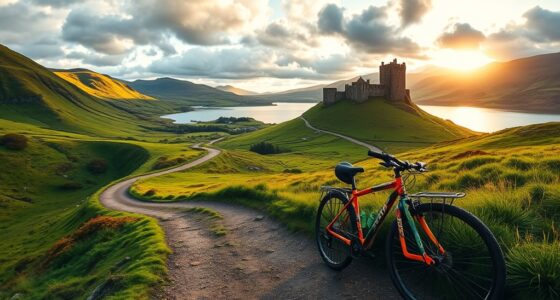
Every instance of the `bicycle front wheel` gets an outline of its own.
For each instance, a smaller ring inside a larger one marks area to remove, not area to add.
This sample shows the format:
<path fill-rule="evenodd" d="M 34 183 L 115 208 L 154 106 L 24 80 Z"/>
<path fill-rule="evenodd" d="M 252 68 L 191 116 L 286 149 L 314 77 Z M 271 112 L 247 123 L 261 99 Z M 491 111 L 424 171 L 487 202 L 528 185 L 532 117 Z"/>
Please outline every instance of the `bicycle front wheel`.
<path fill-rule="evenodd" d="M 347 236 L 357 236 L 356 217 L 352 206 L 345 207 L 349 200 L 342 193 L 336 192 L 329 192 L 321 201 L 316 218 L 316 239 L 318 248 L 323 261 L 331 268 L 335 270 L 342 270 L 351 263 L 352 259 L 350 246 L 347 245 L 340 240 L 328 234 L 326 230 L 327 226 L 334 220 L 336 216 L 340 216 L 333 225 L 333 228 Z"/>
<path fill-rule="evenodd" d="M 437 203 L 429 203 L 417 205 L 415 213 L 423 216 L 431 231 L 444 249 L 443 255 L 430 239 L 416 218 L 414 222 L 424 246 L 426 253 L 436 260 L 436 265 L 429 266 L 423 262 L 407 259 L 403 254 L 397 222 L 394 222 L 387 238 L 386 250 L 387 260 L 393 282 L 403 297 L 407 299 L 501 299 L 505 284 L 505 264 L 502 252 L 495 238 L 485 224 L 472 214 L 458 207 Z M 403 216 L 402 221 L 403 231 L 408 252 L 418 254 L 420 253 L 410 225 Z"/>

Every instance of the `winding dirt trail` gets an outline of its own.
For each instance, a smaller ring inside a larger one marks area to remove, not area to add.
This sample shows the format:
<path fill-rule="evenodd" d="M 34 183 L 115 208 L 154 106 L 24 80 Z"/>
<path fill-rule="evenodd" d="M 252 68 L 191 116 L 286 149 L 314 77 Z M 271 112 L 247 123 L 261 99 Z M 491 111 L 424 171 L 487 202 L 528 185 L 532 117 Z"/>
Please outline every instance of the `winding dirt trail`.
<path fill-rule="evenodd" d="M 116 184 L 105 190 L 100 197 L 102 205 L 112 209 L 145 214 L 157 218 L 166 234 L 167 243 L 173 251 L 169 258 L 169 284 L 161 288 L 153 297 L 160 299 L 330 299 L 351 298 L 382 299 L 400 299 L 385 271 L 374 268 L 372 259 L 366 258 L 357 259 L 347 268 L 340 272 L 333 271 L 324 265 L 320 258 L 314 241 L 308 237 L 287 231 L 282 225 L 254 210 L 238 206 L 221 203 L 194 202 L 190 203 L 151 203 L 138 201 L 130 197 L 127 192 L 131 185 L 137 180 L 185 170 L 205 162 L 220 154 L 220 150 L 204 147 L 197 147 L 208 152 L 205 156 L 185 165 L 164 171 L 132 178 Z M 216 236 L 209 228 L 208 221 L 184 210 L 192 207 L 207 207 L 219 212 L 224 218 L 218 221 L 229 231 L 225 236 Z"/>

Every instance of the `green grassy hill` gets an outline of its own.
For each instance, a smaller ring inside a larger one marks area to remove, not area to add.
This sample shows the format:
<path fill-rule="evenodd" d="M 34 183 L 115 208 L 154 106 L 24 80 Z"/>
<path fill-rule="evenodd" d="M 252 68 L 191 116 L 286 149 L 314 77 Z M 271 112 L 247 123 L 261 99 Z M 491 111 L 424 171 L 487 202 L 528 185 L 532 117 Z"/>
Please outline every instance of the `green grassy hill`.
<path fill-rule="evenodd" d="M 133 136 L 143 131 L 140 125 L 145 125 L 152 120 L 140 113 L 146 110 L 142 107 L 136 108 L 132 105 L 112 103 L 121 101 L 103 101 L 86 93 L 30 59 L 5 47 L 0 45 L 0 118 L 10 120 L 32 124 L 39 126 L 73 132 L 79 132 L 103 136 Z M 147 109 L 151 109 L 155 112 L 163 109 L 147 104 Z M 138 101 L 142 102 L 156 102 L 154 101 Z"/>
<path fill-rule="evenodd" d="M 11 150 L 0 144 L 0 168 L 10 171 L 0 173 L 0 256 L 0 299 L 10 299 L 16 294 L 20 294 L 21 299 L 86 299 L 97 287 L 104 285 L 103 294 L 125 299 L 148 299 L 148 293 L 153 286 L 161 283 L 166 271 L 165 257 L 169 252 L 166 246 L 163 233 L 155 220 L 144 216 L 109 211 L 98 204 L 96 192 L 109 183 L 132 174 L 139 174 L 153 170 L 166 161 L 166 167 L 197 158 L 202 152 L 191 149 L 184 143 L 169 144 L 165 143 L 102 139 L 84 135 L 41 128 L 29 124 L 0 119 L 0 137 L 7 133 L 16 133 L 28 137 L 28 147 L 22 150 Z M 163 139 L 167 135 L 155 136 Z"/>
<path fill-rule="evenodd" d="M 127 82 L 129 86 L 142 93 L 161 100 L 177 102 L 186 105 L 213 106 L 232 106 L 265 105 L 269 105 L 273 102 L 270 100 L 264 100 L 256 96 L 243 96 L 201 84 L 196 84 L 188 81 L 169 78 L 160 78 L 153 80 L 138 80 L 131 82 Z"/>
<path fill-rule="evenodd" d="M 482 219 L 498 238 L 506 257 L 508 276 L 507 299 L 556 299 L 560 292 L 558 268 L 560 264 L 560 156 L 560 123 L 547 123 L 503 130 L 499 132 L 469 137 L 399 154 L 398 157 L 406 160 L 427 162 L 431 171 L 417 178 L 415 185 L 407 185 L 408 192 L 444 190 L 465 191 L 469 195 L 453 204 L 467 209 Z M 228 151 L 218 159 L 189 171 L 138 181 L 131 190 L 135 196 L 155 201 L 202 199 L 237 202 L 266 211 L 294 229 L 313 233 L 313 217 L 318 205 L 319 189 L 321 185 L 342 185 L 334 176 L 332 166 L 339 160 L 353 161 L 367 170 L 358 176 L 358 186 L 363 188 L 391 180 L 392 171 L 379 166 L 377 159 L 367 159 L 363 149 L 352 150 L 341 144 L 335 147 L 340 150 L 329 156 L 327 150 L 320 155 L 320 143 L 299 148 L 308 142 L 292 130 L 303 125 L 296 120 L 261 130 L 262 136 L 256 136 L 257 132 L 221 143 Z M 292 140 L 291 148 L 299 150 L 292 153 L 260 155 L 246 151 L 247 144 L 260 140 L 277 141 Z M 380 209 L 388 195 L 380 193 L 362 198 L 360 203 L 366 211 Z M 278 161 L 297 161 L 289 167 L 302 166 L 303 172 L 283 172 Z M 383 251 L 381 242 L 375 252 Z M 258 171 L 247 166 L 259 166 Z M 318 163 L 323 158 L 326 164 Z"/>
<path fill-rule="evenodd" d="M 458 139 L 477 134 L 472 131 L 445 120 L 438 118 L 427 113 L 415 106 L 410 106 L 403 103 L 391 103 L 382 99 L 377 98 L 363 103 L 355 103 L 351 101 L 342 101 L 329 106 L 319 104 L 302 114 L 314 127 L 343 134 L 377 146 L 388 152 L 396 153 L 408 149 L 422 147 L 439 142 Z"/>
<path fill-rule="evenodd" d="M 116 80 L 107 75 L 97 73 L 93 71 L 85 69 L 71 69 L 69 70 L 53 70 L 56 75 L 69 82 L 88 94 L 102 99 L 121 100 L 153 100 L 154 98 L 144 95 L 122 82 L 123 81 Z"/>
<path fill-rule="evenodd" d="M 426 76 L 415 84 L 410 86 L 413 100 L 420 104 L 483 107 L 511 110 L 528 111 L 547 113 L 560 113 L 560 53 L 551 53 L 499 63 L 493 63 L 469 72 L 463 72 L 448 70 L 440 70 Z"/>

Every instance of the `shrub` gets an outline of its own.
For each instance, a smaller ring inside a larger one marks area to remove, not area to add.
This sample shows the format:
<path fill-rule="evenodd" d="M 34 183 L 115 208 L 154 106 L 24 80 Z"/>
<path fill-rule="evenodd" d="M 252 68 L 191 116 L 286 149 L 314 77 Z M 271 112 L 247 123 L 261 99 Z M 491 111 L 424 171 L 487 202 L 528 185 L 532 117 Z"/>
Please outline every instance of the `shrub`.
<path fill-rule="evenodd" d="M 519 299 L 557 299 L 560 294 L 560 272 L 557 271 L 560 264 L 560 245 L 556 243 L 554 244 L 529 244 L 521 245 L 512 249 L 508 256 L 508 283 Z"/>
<path fill-rule="evenodd" d="M 173 166 L 178 165 L 185 162 L 186 161 L 183 157 L 179 157 L 172 159 L 168 159 L 168 157 L 167 156 L 163 156 L 159 158 L 158 159 L 152 167 L 152 170 L 156 170 L 169 168 Z"/>
<path fill-rule="evenodd" d="M 93 174 L 96 175 L 102 174 L 106 172 L 108 168 L 108 162 L 102 159 L 94 159 L 89 162 L 87 166 L 88 171 Z"/>
<path fill-rule="evenodd" d="M 509 172 L 502 175 L 501 178 L 504 181 L 508 184 L 514 187 L 518 187 L 522 186 L 527 182 L 527 178 L 523 175 L 519 173 L 515 172 Z"/>
<path fill-rule="evenodd" d="M 299 174 L 303 173 L 302 172 L 302 170 L 300 169 L 295 168 L 291 169 L 286 169 L 282 172 L 286 173 Z"/>
<path fill-rule="evenodd" d="M 77 182 L 68 182 L 58 186 L 63 190 L 78 190 L 83 188 L 83 186 L 81 183 Z"/>
<path fill-rule="evenodd" d="M 28 138 L 25 136 L 20 134 L 10 133 L 11 134 L 6 134 L 0 138 L 0 145 L 2 145 L 8 149 L 13 150 L 22 150 L 28 147 Z"/>
<path fill-rule="evenodd" d="M 511 158 L 506 162 L 506 166 L 517 169 L 517 170 L 526 171 L 528 170 L 532 167 L 532 163 L 518 158 Z"/>
<path fill-rule="evenodd" d="M 457 181 L 457 186 L 462 189 L 474 188 L 479 187 L 483 184 L 482 179 L 478 176 L 468 173 L 460 176 Z"/>
<path fill-rule="evenodd" d="M 458 167 L 462 169 L 466 169 L 470 170 L 489 163 L 496 162 L 497 160 L 496 158 L 492 157 L 484 156 L 480 156 L 482 157 L 477 157 L 466 160 L 462 162 Z"/>
<path fill-rule="evenodd" d="M 156 194 L 156 190 L 155 189 L 151 189 L 147 191 L 142 195 L 145 197 L 151 197 L 155 195 Z"/>
<path fill-rule="evenodd" d="M 271 154 L 277 154 L 285 152 L 289 152 L 277 146 L 269 143 L 267 142 L 261 142 L 256 144 L 251 145 L 249 150 L 256 153 L 264 155 Z"/>

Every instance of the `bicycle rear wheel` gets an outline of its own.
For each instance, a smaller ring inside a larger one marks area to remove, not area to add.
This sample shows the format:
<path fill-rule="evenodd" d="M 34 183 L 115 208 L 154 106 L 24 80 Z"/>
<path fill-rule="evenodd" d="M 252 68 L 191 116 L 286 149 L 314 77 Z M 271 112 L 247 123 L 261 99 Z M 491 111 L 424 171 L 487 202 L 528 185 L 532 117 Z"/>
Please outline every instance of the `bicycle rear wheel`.
<path fill-rule="evenodd" d="M 443 255 L 429 238 L 416 219 L 415 223 L 426 252 L 438 262 L 434 266 L 429 266 L 422 262 L 411 260 L 404 257 L 400 243 L 397 222 L 395 221 L 387 238 L 386 250 L 388 264 L 393 282 L 403 297 L 407 299 L 501 299 L 505 283 L 505 264 L 502 252 L 495 238 L 488 228 L 476 217 L 470 213 L 457 207 L 438 203 L 417 205 L 416 214 L 423 215 L 427 224 L 436 238 L 445 250 Z M 416 254 L 420 253 L 410 226 L 403 215 L 403 230 L 408 251 Z"/>
<path fill-rule="evenodd" d="M 338 220 L 333 226 L 338 232 L 342 232 L 347 236 L 357 236 L 356 220 L 356 216 L 351 205 L 346 209 L 343 208 L 349 201 L 345 195 L 340 192 L 333 191 L 326 194 L 321 201 L 316 218 L 316 239 L 318 248 L 323 261 L 331 268 L 337 270 L 341 270 L 348 266 L 352 261 L 351 248 L 342 241 L 330 235 L 326 232 L 326 228 L 342 210 L 342 212 Z"/>

